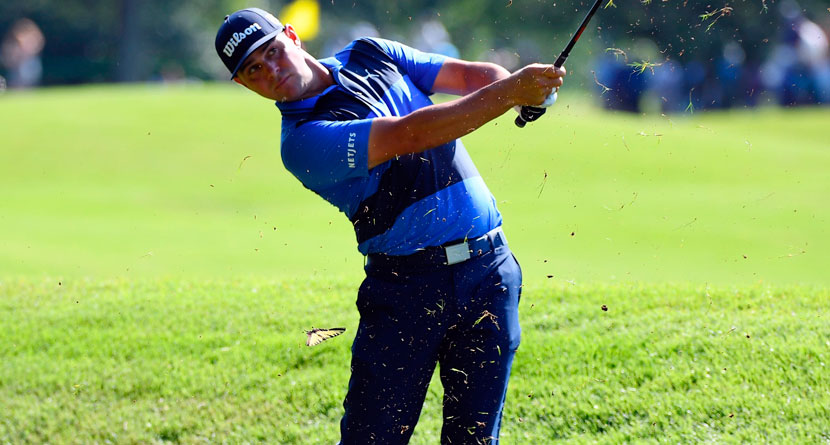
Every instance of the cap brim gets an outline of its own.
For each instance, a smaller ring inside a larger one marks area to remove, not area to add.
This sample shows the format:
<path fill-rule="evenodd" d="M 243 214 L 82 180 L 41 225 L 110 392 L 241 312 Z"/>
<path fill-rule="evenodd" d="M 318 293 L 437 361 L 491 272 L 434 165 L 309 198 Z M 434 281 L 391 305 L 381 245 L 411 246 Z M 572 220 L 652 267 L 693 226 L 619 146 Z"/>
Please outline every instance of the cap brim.
<path fill-rule="evenodd" d="M 270 40 L 274 38 L 277 34 L 281 33 L 284 29 L 284 27 L 280 29 L 272 32 L 262 37 L 249 47 L 242 57 L 232 73 L 231 80 L 236 77 L 238 71 L 245 61 L 249 55 L 258 49 L 261 45 Z"/>

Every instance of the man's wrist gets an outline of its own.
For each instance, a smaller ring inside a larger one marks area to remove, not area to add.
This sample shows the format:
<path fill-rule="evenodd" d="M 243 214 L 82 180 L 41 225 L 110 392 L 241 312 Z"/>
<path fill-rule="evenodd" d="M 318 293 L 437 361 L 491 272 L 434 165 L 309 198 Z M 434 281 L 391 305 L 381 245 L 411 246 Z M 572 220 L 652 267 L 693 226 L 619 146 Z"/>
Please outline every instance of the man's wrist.
<path fill-rule="evenodd" d="M 502 104 L 504 108 L 503 113 L 510 109 L 521 105 L 515 97 L 511 94 L 510 94 L 513 89 L 512 81 L 507 77 L 498 80 L 489 85 L 487 88 L 491 88 L 498 102 Z"/>

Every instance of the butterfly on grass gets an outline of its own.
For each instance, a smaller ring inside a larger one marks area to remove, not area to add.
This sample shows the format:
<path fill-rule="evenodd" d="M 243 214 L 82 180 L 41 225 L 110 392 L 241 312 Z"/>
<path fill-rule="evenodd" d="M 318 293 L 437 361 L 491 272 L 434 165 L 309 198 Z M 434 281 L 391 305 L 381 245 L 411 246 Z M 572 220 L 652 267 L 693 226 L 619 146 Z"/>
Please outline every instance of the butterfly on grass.
<path fill-rule="evenodd" d="M 328 339 L 332 338 L 341 334 L 345 332 L 345 328 L 333 328 L 327 329 L 313 328 L 313 329 L 306 331 L 307 337 L 306 346 L 314 346 Z"/>

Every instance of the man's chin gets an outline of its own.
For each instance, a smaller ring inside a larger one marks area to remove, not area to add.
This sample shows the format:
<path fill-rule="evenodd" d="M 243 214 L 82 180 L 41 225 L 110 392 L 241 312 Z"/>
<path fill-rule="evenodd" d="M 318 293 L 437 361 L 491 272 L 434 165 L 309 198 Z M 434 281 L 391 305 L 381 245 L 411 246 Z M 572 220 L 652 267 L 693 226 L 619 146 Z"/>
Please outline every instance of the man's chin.
<path fill-rule="evenodd" d="M 271 91 L 268 97 L 278 102 L 288 102 L 296 100 L 296 96 L 290 91 L 286 91 L 284 90 L 279 92 L 275 91 Z"/>
<path fill-rule="evenodd" d="M 291 100 L 290 98 L 282 94 L 278 94 L 273 92 L 262 92 L 258 95 L 267 99 L 273 100 L 277 102 L 287 102 Z"/>

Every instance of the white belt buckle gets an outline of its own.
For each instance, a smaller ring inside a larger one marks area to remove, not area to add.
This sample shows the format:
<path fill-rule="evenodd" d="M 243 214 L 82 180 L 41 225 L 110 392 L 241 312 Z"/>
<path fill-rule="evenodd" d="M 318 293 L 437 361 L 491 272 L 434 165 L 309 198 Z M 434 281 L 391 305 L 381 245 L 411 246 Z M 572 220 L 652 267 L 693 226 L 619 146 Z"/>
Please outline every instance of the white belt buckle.
<path fill-rule="evenodd" d="M 463 242 L 455 245 L 444 247 L 447 259 L 447 265 L 451 265 L 465 261 L 471 258 L 471 254 L 467 243 Z"/>

